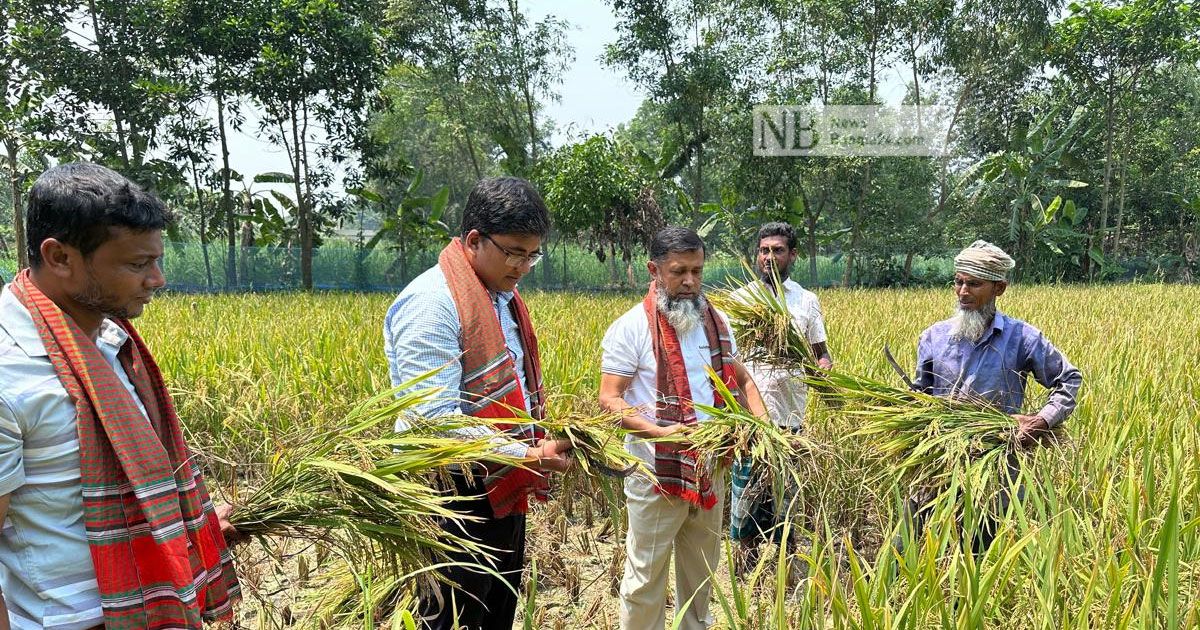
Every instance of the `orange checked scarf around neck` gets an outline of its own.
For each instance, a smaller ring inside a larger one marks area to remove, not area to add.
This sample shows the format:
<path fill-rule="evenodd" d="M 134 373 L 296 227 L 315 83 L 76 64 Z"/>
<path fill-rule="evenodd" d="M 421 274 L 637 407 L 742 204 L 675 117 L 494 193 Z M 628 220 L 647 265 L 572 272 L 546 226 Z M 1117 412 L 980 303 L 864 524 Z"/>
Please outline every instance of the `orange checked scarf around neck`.
<path fill-rule="evenodd" d="M 184 442 L 180 423 L 156 363 L 129 321 L 114 320 L 130 337 L 118 356 L 146 411 L 145 416 L 94 342 L 59 307 L 36 287 L 25 269 L 9 287 L 30 314 L 61 383 L 75 405 L 80 461 L 85 526 L 104 613 L 104 625 L 108 630 L 202 628 L 204 620 L 229 619 L 240 592 L 234 568 L 200 471 Z"/>
<path fill-rule="evenodd" d="M 460 347 L 464 350 L 461 359 L 463 373 L 461 389 L 467 414 L 484 418 L 516 418 L 512 409 L 525 410 L 536 420 L 544 417 L 545 401 L 537 339 L 525 304 L 516 291 L 509 305 L 518 327 L 524 354 L 525 383 L 520 383 L 490 294 L 481 282 L 468 261 L 459 238 L 455 238 L 439 255 L 439 264 L 457 309 L 462 328 Z M 528 496 L 532 493 L 543 500 L 547 497 L 548 484 L 545 478 L 533 471 L 509 466 L 489 465 L 483 482 L 495 518 L 526 513 L 528 506 Z M 503 423 L 495 425 L 515 440 L 533 446 L 545 436 L 541 426 Z M 526 409 L 524 391 L 529 391 L 531 409 Z"/>

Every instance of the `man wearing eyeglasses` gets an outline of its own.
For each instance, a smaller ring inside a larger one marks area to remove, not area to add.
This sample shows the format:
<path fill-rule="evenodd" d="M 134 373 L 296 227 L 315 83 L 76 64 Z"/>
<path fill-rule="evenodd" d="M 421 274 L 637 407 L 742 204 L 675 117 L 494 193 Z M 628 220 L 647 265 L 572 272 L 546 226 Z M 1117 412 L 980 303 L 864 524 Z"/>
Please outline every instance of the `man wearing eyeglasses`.
<path fill-rule="evenodd" d="M 769 222 L 759 228 L 756 262 L 759 279 L 752 285 L 738 290 L 733 296 L 747 296 L 763 287 L 783 299 L 792 318 L 793 327 L 809 342 L 820 369 L 830 369 L 832 365 L 823 316 L 817 296 L 789 278 L 792 266 L 798 256 L 796 235 L 793 226 L 784 222 Z M 758 544 L 769 537 L 775 537 L 782 531 L 780 517 L 788 511 L 788 505 L 776 505 L 784 499 L 779 487 L 773 492 L 769 477 L 771 471 L 753 470 L 748 462 L 734 462 L 732 469 L 731 539 L 739 543 L 736 571 L 741 572 L 756 565 Z M 746 365 L 761 393 L 771 418 L 782 428 L 796 432 L 801 430 L 807 402 L 807 388 L 801 371 L 747 360 Z"/>
<path fill-rule="evenodd" d="M 955 258 L 953 317 L 929 326 L 919 337 L 914 389 L 934 395 L 988 404 L 1011 415 L 1017 423 L 1015 438 L 1021 447 L 1032 447 L 1068 418 L 1076 407 L 1083 376 L 1039 329 L 997 310 L 997 299 L 1005 293 L 1015 261 L 999 247 L 979 239 L 963 250 Z M 910 531 L 916 541 L 930 515 L 929 504 L 933 497 L 927 490 L 909 498 L 905 516 L 912 526 Z M 999 525 L 991 515 L 984 514 L 972 535 L 972 544 L 976 553 L 982 553 L 990 546 Z M 1030 376 L 1048 391 L 1047 399 L 1031 414 L 1024 413 L 1026 384 Z M 903 549 L 905 540 L 903 531 L 894 542 L 896 549 Z M 1015 482 L 1016 467 L 1010 458 L 1010 471 Z M 1007 504 L 1007 492 L 1001 495 L 1001 509 Z"/>
<path fill-rule="evenodd" d="M 423 594 L 420 607 L 426 628 L 512 628 L 524 561 L 526 511 L 529 497 L 545 498 L 547 473 L 567 471 L 569 442 L 545 439 L 539 427 L 519 421 L 514 409 L 542 419 L 545 408 L 537 341 L 524 303 L 515 286 L 542 257 L 541 245 L 549 229 L 549 215 L 541 196 L 527 181 L 512 177 L 482 179 L 470 193 L 464 210 L 460 234 L 441 251 L 438 264 L 417 277 L 401 292 L 388 311 L 384 326 L 385 349 L 393 387 L 436 369 L 442 369 L 418 387 L 444 386 L 444 393 L 414 410 L 423 417 L 463 414 L 492 420 L 455 431 L 465 440 L 490 439 L 499 454 L 526 461 L 527 468 L 486 464 L 480 474 L 454 473 L 448 491 L 460 497 L 453 509 L 478 520 L 444 523 L 450 533 L 478 541 L 495 559 L 459 554 L 450 557 L 455 565 L 480 565 L 487 569 L 454 566 L 444 572 L 449 583 Z M 399 432 L 409 428 L 409 420 L 400 417 L 395 425 Z"/>

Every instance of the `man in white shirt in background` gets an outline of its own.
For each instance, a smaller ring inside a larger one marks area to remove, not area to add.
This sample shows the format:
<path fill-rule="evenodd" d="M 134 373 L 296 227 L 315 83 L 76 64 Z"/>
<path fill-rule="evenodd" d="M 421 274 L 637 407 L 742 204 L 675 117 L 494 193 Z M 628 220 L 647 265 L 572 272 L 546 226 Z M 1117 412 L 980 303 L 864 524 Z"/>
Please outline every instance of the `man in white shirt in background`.
<path fill-rule="evenodd" d="M 796 236 L 793 226 L 783 222 L 770 222 L 761 226 L 758 232 L 756 264 L 760 282 L 776 296 L 780 295 L 780 285 L 795 328 L 809 343 L 819 368 L 830 369 L 833 364 L 828 348 L 823 316 L 817 296 L 789 278 L 792 266 L 798 256 Z M 779 504 L 771 489 L 773 485 L 762 478 L 770 471 L 752 470 L 748 462 L 735 462 L 732 471 L 732 492 L 730 530 L 731 539 L 739 543 L 739 571 L 755 566 L 758 544 L 770 536 L 778 540 L 781 535 L 782 516 L 788 512 L 789 506 Z M 797 433 L 801 430 L 807 403 L 807 386 L 802 379 L 803 371 L 748 361 L 746 365 L 761 393 L 770 416 L 778 426 Z M 751 285 L 735 291 L 734 296 L 744 295 L 761 288 Z"/>

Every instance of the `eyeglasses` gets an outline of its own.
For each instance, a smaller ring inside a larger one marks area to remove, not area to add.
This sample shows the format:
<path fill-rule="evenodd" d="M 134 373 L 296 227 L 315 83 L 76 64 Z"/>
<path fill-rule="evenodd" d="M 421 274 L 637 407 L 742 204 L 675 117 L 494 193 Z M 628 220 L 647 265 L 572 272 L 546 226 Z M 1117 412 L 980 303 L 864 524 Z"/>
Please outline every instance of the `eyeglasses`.
<path fill-rule="evenodd" d="M 544 256 L 541 252 L 537 252 L 527 255 L 518 254 L 510 251 L 498 243 L 487 234 L 480 233 L 481 236 L 486 239 L 507 256 L 505 263 L 511 267 L 520 267 L 527 264 L 531 267 L 535 266 Z"/>

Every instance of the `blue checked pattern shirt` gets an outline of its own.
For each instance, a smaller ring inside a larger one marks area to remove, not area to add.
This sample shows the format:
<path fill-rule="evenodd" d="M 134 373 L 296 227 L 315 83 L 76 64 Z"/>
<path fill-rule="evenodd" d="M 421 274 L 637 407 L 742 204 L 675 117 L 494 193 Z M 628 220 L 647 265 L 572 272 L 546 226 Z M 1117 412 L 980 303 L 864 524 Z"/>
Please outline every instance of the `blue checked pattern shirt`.
<path fill-rule="evenodd" d="M 939 396 L 968 396 L 981 398 L 990 402 L 1006 413 L 1020 413 L 1024 404 L 1025 388 L 1029 374 L 1050 392 L 1048 400 L 1038 413 L 1052 428 L 1064 421 L 1075 409 L 1082 378 L 1081 372 L 1037 329 L 1024 322 L 996 312 L 991 329 L 977 342 L 950 340 L 951 320 L 936 323 L 925 330 L 919 339 L 915 388 Z"/>
<path fill-rule="evenodd" d="M 49 628 L 68 630 L 91 628 L 104 623 L 100 597 L 85 530 L 75 406 L 57 376 L 30 315 L 7 287 L 0 294 L 0 495 L 10 496 L 9 509 L 0 534 L 0 589 L 6 601 L 11 627 L 20 629 Z M 145 410 L 117 357 L 129 335 L 112 321 L 103 321 L 95 344 L 144 414 Z"/>
<path fill-rule="evenodd" d="M 402 290 L 387 312 L 383 328 L 385 351 L 393 388 L 423 373 L 439 368 L 444 368 L 417 387 L 445 387 L 443 395 L 414 408 L 414 412 L 426 417 L 463 413 L 461 402 L 462 363 L 460 339 L 462 328 L 456 307 L 440 266 L 434 266 L 416 278 Z M 491 293 L 510 355 L 514 360 L 520 385 L 525 389 L 524 353 L 517 324 L 508 306 L 515 295 L 511 292 Z M 490 436 L 501 454 L 524 458 L 528 447 L 487 426 L 473 426 L 458 429 L 454 432 L 467 440 Z M 405 431 L 409 425 L 403 417 L 396 421 L 396 431 Z M 529 407 L 529 392 L 525 391 L 525 404 Z"/>

